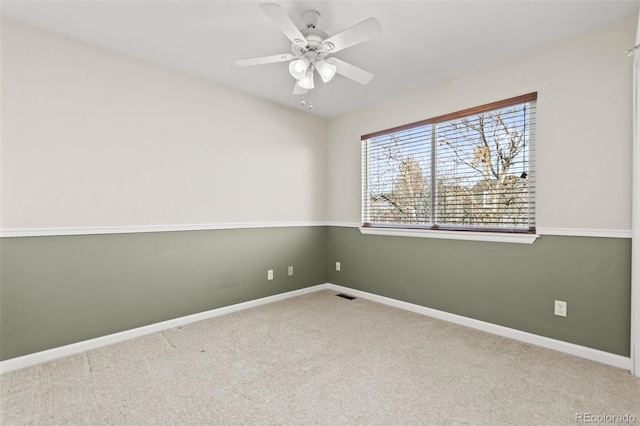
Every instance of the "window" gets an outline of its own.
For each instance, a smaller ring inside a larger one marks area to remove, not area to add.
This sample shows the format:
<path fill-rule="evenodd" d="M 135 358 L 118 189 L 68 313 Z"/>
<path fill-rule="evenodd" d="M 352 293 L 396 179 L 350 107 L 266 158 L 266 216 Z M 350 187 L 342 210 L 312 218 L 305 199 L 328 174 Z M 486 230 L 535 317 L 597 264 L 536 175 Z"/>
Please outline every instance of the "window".
<path fill-rule="evenodd" d="M 363 228 L 405 228 L 456 231 L 486 231 L 512 233 L 535 233 L 535 116 L 537 93 L 529 94 L 362 136 L 363 186 L 362 215 Z"/>

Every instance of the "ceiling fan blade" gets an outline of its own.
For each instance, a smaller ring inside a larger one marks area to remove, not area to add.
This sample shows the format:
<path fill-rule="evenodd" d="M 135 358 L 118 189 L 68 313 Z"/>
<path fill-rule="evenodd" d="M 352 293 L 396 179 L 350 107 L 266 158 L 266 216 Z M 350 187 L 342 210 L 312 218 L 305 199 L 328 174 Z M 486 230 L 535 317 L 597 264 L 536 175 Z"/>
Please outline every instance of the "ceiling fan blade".
<path fill-rule="evenodd" d="M 366 41 L 374 38 L 382 34 L 382 28 L 378 21 L 374 18 L 370 18 L 341 32 L 330 37 L 323 42 L 323 48 L 327 51 L 333 53 Z"/>
<path fill-rule="evenodd" d="M 294 85 L 294 87 L 293 94 L 296 95 L 305 94 L 309 91 L 308 90 L 298 85 L 298 81 L 296 81 Z"/>
<path fill-rule="evenodd" d="M 234 61 L 235 64 L 242 67 L 246 66 L 250 66 L 281 62 L 288 61 L 292 60 L 295 57 L 291 54 L 279 54 L 262 57 L 256 57 L 252 58 L 240 59 Z"/>
<path fill-rule="evenodd" d="M 336 66 L 336 72 L 344 76 L 361 84 L 367 84 L 375 75 L 360 68 L 336 58 L 332 58 L 328 61 L 332 61 Z"/>
<path fill-rule="evenodd" d="M 261 10 L 265 13 L 284 34 L 291 41 L 296 45 L 305 46 L 308 44 L 305 38 L 290 18 L 278 4 L 270 3 L 265 3 L 260 5 Z"/>

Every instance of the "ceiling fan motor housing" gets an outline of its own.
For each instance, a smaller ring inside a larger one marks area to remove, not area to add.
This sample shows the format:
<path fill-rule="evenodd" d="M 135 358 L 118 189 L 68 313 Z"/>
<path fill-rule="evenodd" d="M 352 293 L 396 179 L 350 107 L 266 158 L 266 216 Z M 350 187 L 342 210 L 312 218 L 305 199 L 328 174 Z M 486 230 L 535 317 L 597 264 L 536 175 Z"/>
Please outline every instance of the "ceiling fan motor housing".
<path fill-rule="evenodd" d="M 299 30 L 304 36 L 308 43 L 304 47 L 291 42 L 291 50 L 294 55 L 298 57 L 306 56 L 304 55 L 309 52 L 313 52 L 319 55 L 323 53 L 326 54 L 323 47 L 323 41 L 327 39 L 328 35 L 324 32 L 315 28 L 308 28 Z"/>

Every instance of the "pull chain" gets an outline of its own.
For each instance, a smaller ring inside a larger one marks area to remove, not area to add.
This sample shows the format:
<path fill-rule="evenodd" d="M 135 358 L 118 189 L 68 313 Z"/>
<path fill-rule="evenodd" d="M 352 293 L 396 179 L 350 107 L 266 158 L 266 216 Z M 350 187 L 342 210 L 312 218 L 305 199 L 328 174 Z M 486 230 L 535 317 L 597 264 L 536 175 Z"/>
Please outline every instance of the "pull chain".
<path fill-rule="evenodd" d="M 305 107 L 306 103 L 305 99 L 303 96 L 300 103 L 301 105 L 301 107 Z M 308 107 L 307 107 L 309 111 L 311 111 L 313 110 L 313 106 L 311 101 L 309 101 Z"/>

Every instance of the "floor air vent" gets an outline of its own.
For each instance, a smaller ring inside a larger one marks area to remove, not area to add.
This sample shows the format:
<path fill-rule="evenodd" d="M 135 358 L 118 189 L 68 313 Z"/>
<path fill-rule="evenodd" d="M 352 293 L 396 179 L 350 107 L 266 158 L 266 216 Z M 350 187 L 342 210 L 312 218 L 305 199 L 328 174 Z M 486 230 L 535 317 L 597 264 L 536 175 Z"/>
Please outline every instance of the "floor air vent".
<path fill-rule="evenodd" d="M 348 300 L 354 300 L 355 298 L 355 297 L 344 294 L 340 293 L 342 294 L 337 294 L 336 296 L 344 298 Z"/>

